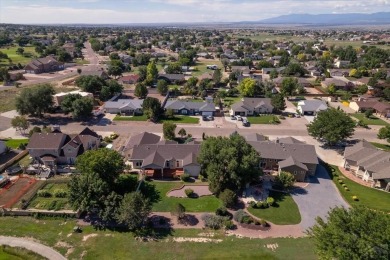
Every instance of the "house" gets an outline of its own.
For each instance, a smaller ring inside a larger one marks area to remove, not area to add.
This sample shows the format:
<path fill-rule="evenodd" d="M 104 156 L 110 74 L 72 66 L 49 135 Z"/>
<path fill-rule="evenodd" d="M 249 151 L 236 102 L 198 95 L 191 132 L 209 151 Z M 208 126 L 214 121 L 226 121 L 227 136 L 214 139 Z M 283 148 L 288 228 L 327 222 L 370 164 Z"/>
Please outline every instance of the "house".
<path fill-rule="evenodd" d="M 165 105 L 164 108 L 165 110 L 170 109 L 172 109 L 175 114 L 188 115 L 196 115 L 198 114 L 204 116 L 214 116 L 215 110 L 216 112 L 215 106 L 212 101 L 211 99 L 211 102 L 195 102 L 176 100 L 168 100 Z"/>
<path fill-rule="evenodd" d="M 142 109 L 142 105 L 144 100 L 136 99 L 119 99 L 116 101 L 109 101 L 104 104 L 104 111 L 107 113 L 114 114 L 118 114 L 118 113 L 122 114 L 131 115 L 138 115 L 143 113 Z"/>
<path fill-rule="evenodd" d="M 371 184 L 372 187 L 382 188 L 389 192 L 390 188 L 390 152 L 384 151 L 377 148 L 370 143 L 365 140 L 361 140 L 361 141 L 354 145 L 345 149 L 344 154 L 344 163 L 343 167 L 351 172 L 358 177 Z"/>
<path fill-rule="evenodd" d="M 373 107 L 374 111 L 381 116 L 383 116 L 387 118 L 390 118 L 390 105 L 389 103 L 377 102 Z"/>
<path fill-rule="evenodd" d="M 122 84 L 133 84 L 137 83 L 140 77 L 138 76 L 140 75 L 134 74 L 130 74 L 132 75 L 127 75 L 122 77 L 118 79 L 118 82 Z"/>
<path fill-rule="evenodd" d="M 314 86 L 305 78 L 303 78 L 299 77 L 297 78 L 293 77 L 298 80 L 297 81 L 299 85 L 305 88 L 312 87 Z M 282 83 L 285 78 L 286 77 L 279 77 L 272 80 L 276 85 L 277 87 L 281 87 L 282 85 Z"/>
<path fill-rule="evenodd" d="M 121 61 L 125 64 L 131 64 L 133 59 L 133 57 L 129 55 L 121 53 L 119 54 L 118 55 Z"/>
<path fill-rule="evenodd" d="M 248 74 L 250 73 L 250 69 L 249 66 L 232 66 L 231 68 L 231 72 L 233 73 L 238 72 L 244 74 Z"/>
<path fill-rule="evenodd" d="M 350 62 L 351 61 L 340 60 L 336 60 L 334 64 L 334 67 L 339 68 L 347 68 L 349 66 Z"/>
<path fill-rule="evenodd" d="M 271 103 L 271 99 L 269 98 L 244 98 L 240 101 L 235 103 L 231 106 L 230 112 L 230 116 L 231 115 L 252 116 L 257 114 L 261 114 L 272 113 L 274 108 Z"/>
<path fill-rule="evenodd" d="M 65 134 L 58 130 L 56 130 L 51 133 L 34 133 L 30 139 L 26 149 L 28 150 L 31 157 L 36 161 L 43 164 L 48 167 L 53 171 L 56 172 L 57 164 L 69 164 L 71 165 L 75 163 L 77 157 L 88 150 L 97 149 L 100 147 L 100 136 L 95 132 L 87 127 L 76 135 L 71 135 Z"/>
<path fill-rule="evenodd" d="M 373 111 L 381 116 L 388 117 L 390 117 L 390 104 L 388 103 L 381 102 L 375 99 L 373 100 L 361 99 L 363 100 L 350 102 L 349 107 L 355 111 L 358 112 L 364 112 L 369 109 L 372 109 Z"/>
<path fill-rule="evenodd" d="M 260 83 L 262 80 L 262 74 L 243 74 L 245 73 L 241 74 L 237 76 L 237 81 L 239 85 L 244 79 L 249 78 L 250 78 Z"/>
<path fill-rule="evenodd" d="M 273 70 L 274 72 L 274 70 L 280 74 L 281 73 L 285 70 L 285 67 L 279 67 L 277 68 L 262 68 L 262 74 L 270 74 Z"/>
<path fill-rule="evenodd" d="M 33 60 L 24 67 L 25 72 L 27 73 L 34 74 L 47 73 L 62 70 L 64 69 L 64 65 L 62 62 L 58 62 L 55 58 L 51 56 L 47 56 L 47 57 L 35 59 Z"/>
<path fill-rule="evenodd" d="M 342 89 L 346 87 L 348 83 L 342 80 L 334 78 L 326 78 L 325 80 L 321 82 L 322 87 L 327 88 L 331 85 L 334 85 L 336 89 Z"/>
<path fill-rule="evenodd" d="M 161 137 L 150 133 L 141 133 L 130 138 L 126 145 L 127 157 L 132 169 L 141 170 L 147 177 L 160 178 L 167 178 L 178 177 L 187 172 L 190 176 L 195 177 L 199 176 L 201 167 L 197 160 L 200 149 L 200 145 L 195 143 L 187 144 L 179 144 L 173 141 L 165 140 L 161 140 Z"/>
<path fill-rule="evenodd" d="M 349 74 L 350 70 L 348 69 L 328 69 L 328 73 L 329 72 L 331 77 L 345 77 L 349 76 Z"/>
<path fill-rule="evenodd" d="M 305 115 L 315 115 L 319 112 L 325 110 L 329 109 L 328 108 L 327 104 L 324 101 L 320 100 L 312 99 L 314 100 L 302 100 L 298 102 L 297 106 L 297 110 L 298 110 L 300 114 Z"/>
<path fill-rule="evenodd" d="M 6 152 L 7 150 L 6 142 L 2 140 L 0 140 L 0 155 Z"/>
<path fill-rule="evenodd" d="M 54 106 L 59 107 L 61 106 L 62 102 L 65 98 L 67 96 L 72 94 L 75 95 L 80 95 L 84 98 L 89 98 L 93 99 L 94 98 L 92 93 L 80 91 L 78 90 L 64 93 L 66 92 L 61 92 L 54 95 L 53 96 Z"/>
<path fill-rule="evenodd" d="M 274 141 L 264 140 L 266 141 L 250 141 L 246 138 L 247 142 L 261 155 L 260 166 L 264 172 L 272 172 L 277 171 L 279 174 L 283 171 L 289 172 L 294 175 L 296 181 L 303 182 L 309 175 L 315 175 L 316 169 L 318 164 L 318 160 L 315 149 L 315 146 L 307 144 L 291 137 L 281 138 Z"/>
<path fill-rule="evenodd" d="M 180 84 L 184 82 L 185 82 L 185 75 L 183 74 L 159 74 L 158 76 L 158 80 L 162 79 L 163 80 L 167 81 L 168 83 L 175 84 Z"/>
<path fill-rule="evenodd" d="M 103 70 L 87 71 L 83 71 L 82 69 L 82 73 L 81 71 L 80 76 L 97 76 L 103 79 L 108 79 L 109 77 L 107 73 Z"/>

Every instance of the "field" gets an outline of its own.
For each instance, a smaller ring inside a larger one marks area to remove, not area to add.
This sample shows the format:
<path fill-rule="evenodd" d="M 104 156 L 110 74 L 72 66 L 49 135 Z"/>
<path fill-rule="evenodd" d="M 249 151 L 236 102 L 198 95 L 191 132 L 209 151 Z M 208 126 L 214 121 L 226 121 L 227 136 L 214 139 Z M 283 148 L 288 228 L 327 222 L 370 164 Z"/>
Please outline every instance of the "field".
<path fill-rule="evenodd" d="M 220 70 L 221 68 L 221 73 L 224 70 L 222 64 L 220 60 L 207 60 L 205 59 L 201 61 L 198 61 L 194 67 L 196 67 L 197 70 L 192 73 L 192 75 L 196 77 L 201 75 L 207 72 L 213 73 L 215 71 L 208 69 L 207 70 L 207 65 L 217 65 Z"/>
<path fill-rule="evenodd" d="M 49 191 L 48 192 L 52 195 L 49 197 L 39 197 L 37 194 L 30 203 L 29 208 L 52 210 L 58 211 L 59 210 L 70 209 L 70 207 L 68 203 L 68 198 L 59 198 L 54 196 L 55 192 L 59 190 L 64 191 L 68 191 L 67 183 L 47 183 L 41 190 Z"/>
<path fill-rule="evenodd" d="M 290 195 L 278 192 L 271 191 L 269 196 L 275 198 L 275 205 L 265 209 L 255 209 L 251 207 L 248 208 L 248 211 L 255 216 L 259 218 L 264 219 L 278 225 L 292 225 L 301 223 L 301 218 L 300 213 L 298 207 Z"/>
<path fill-rule="evenodd" d="M 37 55 L 37 53 L 35 51 L 35 47 L 23 47 L 24 51 L 24 54 L 29 54 L 32 56 L 28 57 L 24 56 L 16 53 L 17 48 L 20 48 L 18 47 L 11 47 L 7 48 L 0 48 L 0 51 L 8 55 L 8 56 L 11 60 L 11 63 L 16 64 L 21 63 L 22 65 L 26 65 L 32 59 L 36 57 Z M 8 60 L 6 60 L 2 59 L 0 63 L 2 65 L 7 65 L 9 64 Z"/>
<path fill-rule="evenodd" d="M 24 259 L 35 260 L 41 260 L 45 259 L 45 258 L 35 253 L 22 248 L 14 247 L 12 247 L 3 245 L 1 246 L 0 247 L 0 260 L 20 260 Z"/>
<path fill-rule="evenodd" d="M 205 196 L 197 198 L 181 198 L 169 197 L 165 195 L 172 189 L 181 187 L 185 183 L 179 182 L 151 182 L 155 187 L 158 193 L 159 193 L 160 199 L 157 203 L 153 205 L 153 211 L 160 212 L 170 212 L 173 208 L 176 203 L 181 203 L 185 207 L 187 212 L 214 212 L 221 205 L 221 201 L 214 196 Z"/>
<path fill-rule="evenodd" d="M 328 170 L 335 184 L 344 198 L 350 205 L 355 206 L 360 205 L 371 209 L 378 210 L 390 213 L 390 194 L 386 192 L 363 186 L 349 179 L 342 174 L 339 170 L 337 166 L 329 165 Z M 339 182 L 338 179 L 341 179 L 348 187 L 349 191 L 346 191 Z M 352 198 L 352 196 L 357 196 L 359 200 L 355 202 Z"/>
<path fill-rule="evenodd" d="M 10 139 L 6 141 L 6 146 L 13 149 L 17 149 L 18 148 L 20 144 L 27 144 L 29 140 L 30 139 Z"/>
<path fill-rule="evenodd" d="M 351 114 L 351 115 L 359 120 L 361 120 L 368 125 L 388 125 L 388 123 L 384 121 L 377 117 L 373 116 L 373 115 L 369 118 L 366 117 L 365 114 L 361 113 L 354 113 L 356 114 Z"/>
<path fill-rule="evenodd" d="M 308 238 L 299 238 L 255 239 L 227 237 L 221 232 L 215 230 L 215 239 L 223 239 L 221 243 L 199 243 L 189 242 L 181 243 L 172 241 L 176 237 L 201 237 L 207 230 L 184 229 L 171 231 L 159 232 L 160 239 L 153 242 L 139 242 L 134 239 L 134 235 L 129 232 L 106 230 L 97 230 L 90 226 L 82 227 L 83 232 L 79 234 L 72 232 L 73 228 L 76 224 L 74 220 L 63 220 L 45 219 L 39 220 L 25 217 L 2 217 L 0 221 L 0 233 L 7 236 L 30 237 L 37 239 L 43 243 L 56 249 L 64 255 L 68 252 L 67 259 L 154 259 L 157 255 L 159 259 L 298 259 L 302 260 L 309 259 L 317 259 L 313 247 L 313 241 Z M 276 250 L 268 249 L 266 245 L 276 245 Z"/>
<path fill-rule="evenodd" d="M 276 119 L 275 123 L 276 122 L 280 121 L 279 120 L 276 115 L 262 115 L 264 116 L 247 117 L 248 121 L 252 124 L 273 124 L 274 121 L 272 120 Z"/>

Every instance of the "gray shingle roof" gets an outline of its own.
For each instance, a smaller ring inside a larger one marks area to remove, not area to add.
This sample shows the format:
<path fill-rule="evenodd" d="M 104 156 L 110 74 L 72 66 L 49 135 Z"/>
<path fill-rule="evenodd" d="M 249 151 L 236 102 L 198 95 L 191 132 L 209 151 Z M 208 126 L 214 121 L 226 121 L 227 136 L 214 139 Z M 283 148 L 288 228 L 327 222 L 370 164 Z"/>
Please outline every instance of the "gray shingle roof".
<path fill-rule="evenodd" d="M 133 110 L 137 109 L 141 109 L 144 100 L 136 99 L 119 99 L 116 101 L 109 101 L 104 104 L 104 108 L 112 109 L 116 108 L 118 109 L 122 109 L 127 107 L 133 109 Z"/>
<path fill-rule="evenodd" d="M 326 110 L 328 107 L 324 101 L 320 100 L 304 100 L 298 102 L 298 107 L 299 105 L 302 109 L 302 111 L 317 111 Z"/>
<path fill-rule="evenodd" d="M 292 166 L 296 166 L 306 171 L 308 170 L 307 166 L 295 159 L 295 158 L 291 156 L 284 160 L 279 162 L 278 164 L 281 169 Z"/>
<path fill-rule="evenodd" d="M 201 112 L 215 112 L 215 106 L 213 103 L 203 102 L 194 102 L 175 100 L 168 100 L 163 108 L 168 109 L 179 110 L 183 109 L 192 110 L 198 110 Z"/>
<path fill-rule="evenodd" d="M 252 111 L 263 106 L 271 109 L 272 111 L 273 107 L 271 103 L 271 99 L 269 98 L 243 98 L 242 100 L 237 102 L 231 106 L 231 109 L 235 111 L 243 111 L 248 110 Z"/>

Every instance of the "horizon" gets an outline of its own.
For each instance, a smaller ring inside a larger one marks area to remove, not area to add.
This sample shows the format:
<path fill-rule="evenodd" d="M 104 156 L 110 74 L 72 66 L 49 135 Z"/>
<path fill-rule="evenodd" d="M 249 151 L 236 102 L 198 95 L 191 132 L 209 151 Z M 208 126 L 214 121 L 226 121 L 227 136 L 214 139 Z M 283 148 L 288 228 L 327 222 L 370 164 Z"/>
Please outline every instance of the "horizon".
<path fill-rule="evenodd" d="M 60 0 L 56 1 L 42 0 L 31 1 L 25 0 L 0 0 L 0 23 L 41 25 L 48 24 L 60 25 L 75 24 L 97 25 L 134 24 L 188 24 L 211 23 L 226 23 L 248 21 L 258 21 L 283 15 L 296 14 L 307 14 L 311 15 L 355 13 L 368 14 L 380 12 L 390 12 L 390 1 L 386 0 L 362 1 L 354 1 L 348 0 L 340 1 L 296 0 L 284 1 L 278 0 L 274 1 L 270 0 L 258 1 L 246 0 L 146 0 L 142 2 L 135 0 L 118 0 L 114 1 L 100 0 Z"/>

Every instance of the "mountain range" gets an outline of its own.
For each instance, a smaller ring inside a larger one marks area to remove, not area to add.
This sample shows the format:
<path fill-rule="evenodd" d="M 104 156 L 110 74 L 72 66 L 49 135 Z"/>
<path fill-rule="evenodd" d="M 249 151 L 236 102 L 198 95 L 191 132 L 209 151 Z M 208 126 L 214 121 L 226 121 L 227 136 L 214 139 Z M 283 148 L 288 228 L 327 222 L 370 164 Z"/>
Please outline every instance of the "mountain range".
<path fill-rule="evenodd" d="M 332 14 L 319 14 L 315 15 L 311 14 L 294 14 L 284 15 L 272 18 L 262 20 L 252 23 L 269 24 L 300 24 L 323 25 L 351 25 L 386 24 L 390 24 L 390 12 L 379 12 L 377 13 L 368 14 L 360 13 Z"/>

